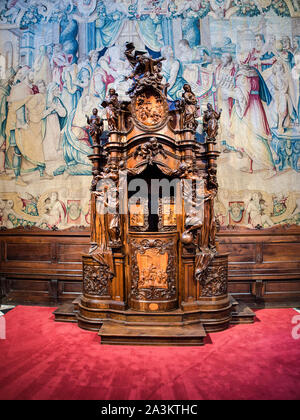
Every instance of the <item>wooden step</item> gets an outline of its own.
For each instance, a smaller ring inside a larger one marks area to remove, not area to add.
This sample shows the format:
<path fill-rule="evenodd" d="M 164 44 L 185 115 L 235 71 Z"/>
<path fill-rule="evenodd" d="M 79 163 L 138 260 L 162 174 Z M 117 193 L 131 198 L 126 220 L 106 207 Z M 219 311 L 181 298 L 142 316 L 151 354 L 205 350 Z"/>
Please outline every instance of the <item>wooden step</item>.
<path fill-rule="evenodd" d="M 53 312 L 55 319 L 56 322 L 67 322 L 76 323 L 77 321 L 76 311 L 74 309 L 74 304 L 73 302 L 71 303 L 65 303 L 61 305 Z"/>
<path fill-rule="evenodd" d="M 234 305 L 233 307 L 231 324 L 250 324 L 254 323 L 255 315 L 255 313 L 243 302 L 237 302 L 237 305 Z"/>
<path fill-rule="evenodd" d="M 179 346 L 199 346 L 204 345 L 204 339 L 206 335 L 205 331 L 201 323 L 191 325 L 181 326 L 160 327 L 158 326 L 130 326 L 109 321 L 105 321 L 100 329 L 98 334 L 101 338 L 101 344 L 128 345 L 156 345 Z"/>
<path fill-rule="evenodd" d="M 229 297 L 231 304 L 233 308 L 233 309 L 240 303 L 231 295 L 229 295 Z"/>
<path fill-rule="evenodd" d="M 73 303 L 74 307 L 74 311 L 78 311 L 79 310 L 79 306 L 81 299 L 81 297 L 76 297 L 78 298 L 74 299 L 72 303 Z"/>

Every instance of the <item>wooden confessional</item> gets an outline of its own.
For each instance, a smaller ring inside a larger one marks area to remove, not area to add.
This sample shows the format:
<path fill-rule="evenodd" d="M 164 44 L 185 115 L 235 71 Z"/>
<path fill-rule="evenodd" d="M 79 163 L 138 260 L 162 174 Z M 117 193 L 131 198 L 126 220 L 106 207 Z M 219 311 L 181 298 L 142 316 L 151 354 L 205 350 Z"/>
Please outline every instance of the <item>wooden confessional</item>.
<path fill-rule="evenodd" d="M 101 104 L 106 108 L 109 131 L 109 140 L 104 146 L 99 143 L 104 124 L 95 111 L 88 121 L 93 142 L 93 154 L 89 156 L 94 168 L 91 189 L 91 246 L 88 254 L 83 256 L 83 292 L 81 297 L 75 301 L 73 313 L 64 317 L 62 307 L 55 311 L 56 320 L 75 321 L 82 328 L 98 332 L 101 338 L 101 344 L 133 344 L 202 345 L 207 333 L 226 329 L 232 323 L 252 323 L 254 318 L 253 312 L 230 297 L 227 290 L 228 266 L 228 255 L 219 253 L 216 238 L 218 224 L 214 216 L 214 199 L 218 190 L 216 161 L 219 153 L 216 149 L 216 139 L 219 115 L 209 103 L 203 117 L 203 125 L 206 138 L 204 143 L 196 142 L 196 132 L 198 113 L 197 99 L 188 84 L 183 86 L 182 98 L 170 106 L 166 96 L 168 84 L 164 84 L 160 72 L 162 58 L 156 60 L 135 49 L 133 43 L 127 43 L 125 54 L 134 69 L 129 77 L 133 80 L 129 93 L 130 101 L 120 101 L 114 89 L 109 89 L 109 97 Z"/>

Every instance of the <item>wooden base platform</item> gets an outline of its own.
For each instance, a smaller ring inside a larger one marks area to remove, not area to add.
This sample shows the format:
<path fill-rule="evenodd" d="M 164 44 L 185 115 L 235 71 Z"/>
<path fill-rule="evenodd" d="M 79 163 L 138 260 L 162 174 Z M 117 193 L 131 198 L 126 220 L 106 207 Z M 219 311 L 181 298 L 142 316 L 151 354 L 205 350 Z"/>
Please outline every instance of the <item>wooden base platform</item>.
<path fill-rule="evenodd" d="M 199 346 L 204 345 L 204 338 L 207 336 L 202 324 L 183 326 L 160 327 L 158 326 L 145 327 L 141 326 L 131 326 L 109 322 L 105 322 L 101 328 L 98 334 L 101 338 L 101 344 L 133 345 L 157 345 L 180 346 Z"/>
<path fill-rule="evenodd" d="M 167 325 L 159 322 L 147 322 L 143 325 L 138 322 L 121 322 L 116 320 L 106 319 L 96 319 L 93 326 L 90 320 L 85 320 L 79 312 L 80 298 L 78 298 L 71 303 L 66 303 L 57 308 L 54 312 L 56 322 L 69 322 L 78 323 L 79 327 L 97 332 L 101 339 L 101 344 L 128 345 L 157 345 L 180 346 L 197 346 L 204 345 L 204 340 L 207 334 L 218 330 L 217 326 L 212 328 L 211 326 L 201 322 L 189 323 L 179 322 Z M 250 324 L 254 322 L 255 314 L 247 305 L 241 302 L 238 302 L 230 295 L 230 301 L 232 308 L 228 324 Z M 126 314 L 128 319 L 136 320 L 142 313 L 132 310 L 126 311 L 112 311 Z M 182 319 L 183 311 L 177 309 L 168 313 L 168 316 L 173 317 L 178 320 Z"/>

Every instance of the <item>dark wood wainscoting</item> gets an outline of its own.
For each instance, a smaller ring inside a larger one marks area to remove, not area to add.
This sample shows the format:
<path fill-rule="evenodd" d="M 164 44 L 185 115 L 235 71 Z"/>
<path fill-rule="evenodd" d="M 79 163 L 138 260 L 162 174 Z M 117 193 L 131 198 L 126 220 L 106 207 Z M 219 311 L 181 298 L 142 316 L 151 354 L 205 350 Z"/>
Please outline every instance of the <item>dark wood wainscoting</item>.
<path fill-rule="evenodd" d="M 65 300 L 73 299 L 81 294 L 82 282 L 82 265 L 81 256 L 89 250 L 89 230 L 44 231 L 37 229 L 28 230 L 22 229 L 12 229 L 0 233 L 1 269 L 1 288 L 6 296 L 5 300 L 17 303 L 23 303 L 56 304 Z"/>
<path fill-rule="evenodd" d="M 51 304 L 55 305 L 66 300 L 71 300 L 75 298 L 81 293 L 82 271 L 81 255 L 89 249 L 89 231 L 85 229 L 48 232 L 36 229 L 29 230 L 23 229 L 0 231 L 1 277 L 1 295 L 5 296 L 5 302 L 24 303 Z M 300 227 L 282 227 L 262 230 L 238 229 L 222 229 L 219 233 L 219 251 L 229 253 L 229 291 L 235 298 L 243 300 L 252 306 L 300 306 Z"/>
<path fill-rule="evenodd" d="M 273 306 L 300 306 L 300 228 L 295 226 L 290 227 L 280 227 L 261 230 L 239 229 L 225 229 L 220 231 L 219 236 L 219 245 L 220 251 L 229 253 L 229 291 L 235 298 L 244 300 L 252 306 L 264 307 Z"/>

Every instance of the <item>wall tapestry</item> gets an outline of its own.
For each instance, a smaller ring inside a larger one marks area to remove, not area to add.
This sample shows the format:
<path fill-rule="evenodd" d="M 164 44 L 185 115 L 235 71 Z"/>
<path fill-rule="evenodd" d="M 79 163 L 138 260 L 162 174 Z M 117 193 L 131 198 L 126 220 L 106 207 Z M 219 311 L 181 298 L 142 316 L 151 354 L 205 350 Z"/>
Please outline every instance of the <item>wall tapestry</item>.
<path fill-rule="evenodd" d="M 35 226 L 45 229 L 62 229 L 74 226 L 89 226 L 89 190 L 91 179 L 91 166 L 88 156 L 91 152 L 91 140 L 87 128 L 87 117 L 96 106 L 104 118 L 105 113 L 101 105 L 111 87 L 116 89 L 120 99 L 125 99 L 132 82 L 125 77 L 132 71 L 123 54 L 126 40 L 156 58 L 163 56 L 162 73 L 169 84 L 168 95 L 170 105 L 181 98 L 183 85 L 189 82 L 199 101 L 199 122 L 208 102 L 222 112 L 218 141 L 221 154 L 218 173 L 220 188 L 215 210 L 221 225 L 238 225 L 253 228 L 267 228 L 282 224 L 300 224 L 300 0 L 294 0 L 14 0 L 0 0 L 0 228 L 12 228 L 20 226 Z M 203 141 L 202 131 L 199 123 L 197 141 Z"/>

